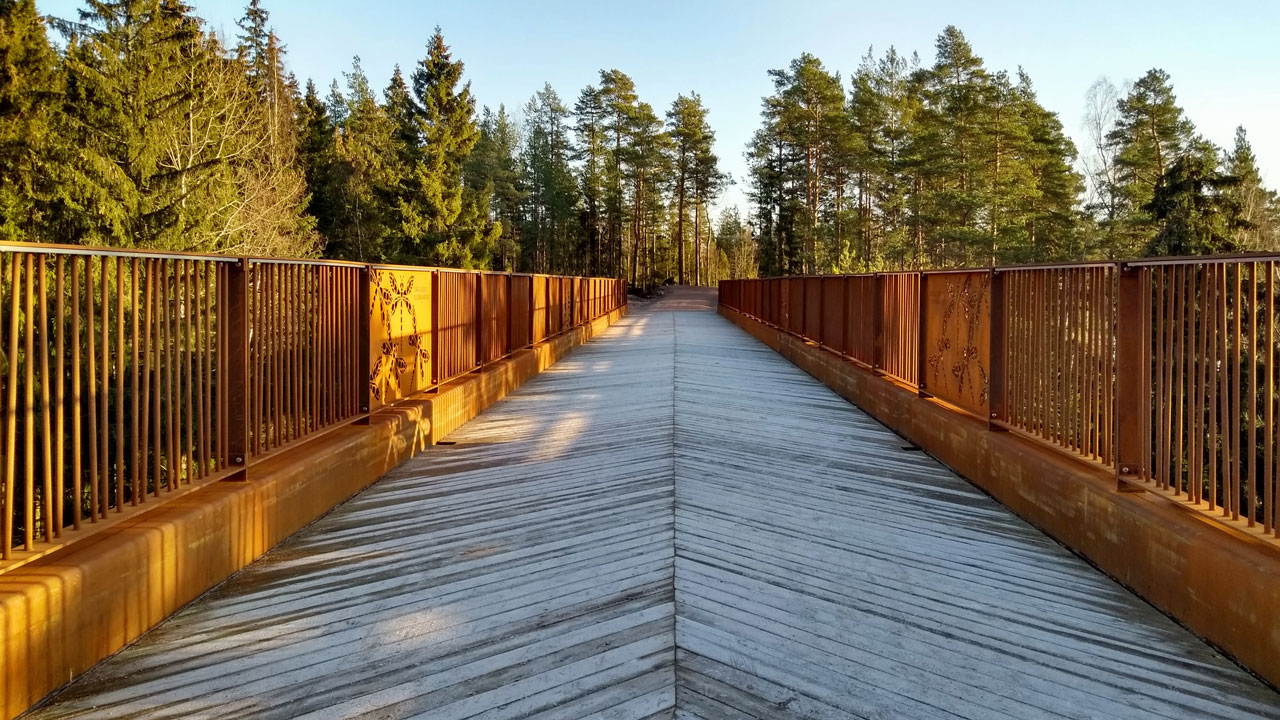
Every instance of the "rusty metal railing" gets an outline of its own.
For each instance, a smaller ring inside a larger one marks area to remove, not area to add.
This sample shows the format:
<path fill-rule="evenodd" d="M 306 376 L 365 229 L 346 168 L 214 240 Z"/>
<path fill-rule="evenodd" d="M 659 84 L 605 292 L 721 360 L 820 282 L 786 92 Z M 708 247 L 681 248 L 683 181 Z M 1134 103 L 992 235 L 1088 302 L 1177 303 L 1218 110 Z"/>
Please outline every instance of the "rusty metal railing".
<path fill-rule="evenodd" d="M 885 378 L 986 421 L 993 430 L 1015 432 L 1057 452 L 1112 469 L 1121 487 L 1148 489 L 1274 537 L 1280 537 L 1280 387 L 1280 348 L 1277 344 L 1278 254 L 795 278 L 723 281 L 720 304 L 822 347 Z"/>
<path fill-rule="evenodd" d="M 252 465 L 282 450 L 365 418 L 374 409 L 429 391 L 534 344 L 590 322 L 626 304 L 626 283 L 613 279 L 518 275 L 324 261 L 244 258 L 0 242 L 0 564 L 0 572 L 128 514 L 132 509 L 207 481 L 245 477 Z"/>

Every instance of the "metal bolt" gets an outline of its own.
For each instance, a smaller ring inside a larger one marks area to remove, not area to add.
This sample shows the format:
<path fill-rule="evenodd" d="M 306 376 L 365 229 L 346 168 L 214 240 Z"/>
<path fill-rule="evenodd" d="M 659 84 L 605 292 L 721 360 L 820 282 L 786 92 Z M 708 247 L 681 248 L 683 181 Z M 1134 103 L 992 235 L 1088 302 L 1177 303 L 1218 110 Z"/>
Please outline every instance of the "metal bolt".
<path fill-rule="evenodd" d="M 1132 471 L 1131 470 L 1129 466 L 1122 466 L 1120 471 L 1124 474 L 1128 474 Z"/>
<path fill-rule="evenodd" d="M 997 418 L 997 413 L 993 412 L 990 413 L 990 418 L 994 419 Z"/>
<path fill-rule="evenodd" d="M 245 459 L 241 456 L 235 456 L 234 461 L 235 464 L 243 464 Z"/>

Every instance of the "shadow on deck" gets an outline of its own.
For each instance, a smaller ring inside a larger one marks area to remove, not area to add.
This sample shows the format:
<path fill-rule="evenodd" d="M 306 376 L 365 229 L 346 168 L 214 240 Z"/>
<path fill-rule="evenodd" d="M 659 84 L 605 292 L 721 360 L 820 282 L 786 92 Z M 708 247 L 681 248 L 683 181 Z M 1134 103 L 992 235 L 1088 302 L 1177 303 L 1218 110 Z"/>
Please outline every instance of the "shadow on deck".
<path fill-rule="evenodd" d="M 453 434 L 448 445 L 421 454 L 79 680 L 29 717 L 264 718 L 739 718 L 1243 718 L 1280 717 L 1280 697 L 1181 628 L 711 311 L 672 312 L 713 307 L 711 298 L 683 291 L 649 304 Z"/>

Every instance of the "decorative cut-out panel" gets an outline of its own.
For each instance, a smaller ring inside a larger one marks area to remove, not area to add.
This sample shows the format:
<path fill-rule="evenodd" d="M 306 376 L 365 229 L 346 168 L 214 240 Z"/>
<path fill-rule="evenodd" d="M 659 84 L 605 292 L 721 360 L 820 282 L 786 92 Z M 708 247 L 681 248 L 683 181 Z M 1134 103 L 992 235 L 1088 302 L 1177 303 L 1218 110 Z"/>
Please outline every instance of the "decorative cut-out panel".
<path fill-rule="evenodd" d="M 990 273 L 985 271 L 930 274 L 926 276 L 926 318 L 925 377 L 921 379 L 925 390 L 931 395 L 985 418 L 989 408 L 990 326 Z"/>
<path fill-rule="evenodd" d="M 431 345 L 432 311 L 432 270 L 397 270 L 375 268 L 370 271 L 371 315 L 370 319 L 371 393 L 374 407 L 391 404 L 427 389 L 432 385 Z"/>

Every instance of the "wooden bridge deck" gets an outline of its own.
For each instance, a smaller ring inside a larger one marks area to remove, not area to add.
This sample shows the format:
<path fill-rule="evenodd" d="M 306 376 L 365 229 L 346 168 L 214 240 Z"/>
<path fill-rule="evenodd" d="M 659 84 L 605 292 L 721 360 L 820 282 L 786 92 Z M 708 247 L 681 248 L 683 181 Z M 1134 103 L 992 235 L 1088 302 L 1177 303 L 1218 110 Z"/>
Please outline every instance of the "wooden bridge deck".
<path fill-rule="evenodd" d="M 1156 611 L 1082 562 L 729 323 L 709 312 L 672 312 L 700 305 L 689 297 L 641 310 L 454 434 L 452 441 L 413 460 L 79 680 L 30 717 L 227 718 L 1149 718 L 1280 718 L 1280 697 Z"/>

